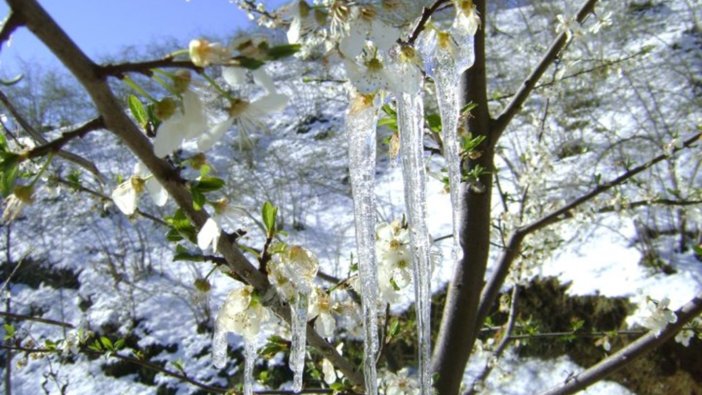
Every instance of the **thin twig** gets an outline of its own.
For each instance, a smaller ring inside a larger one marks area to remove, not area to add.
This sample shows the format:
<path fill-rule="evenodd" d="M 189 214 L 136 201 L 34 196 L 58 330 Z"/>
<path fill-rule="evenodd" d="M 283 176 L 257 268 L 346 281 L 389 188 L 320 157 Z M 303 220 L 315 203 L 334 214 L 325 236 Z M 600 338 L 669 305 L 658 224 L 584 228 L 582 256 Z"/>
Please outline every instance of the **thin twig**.
<path fill-rule="evenodd" d="M 87 122 L 73 130 L 62 133 L 62 136 L 52 141 L 36 147 L 20 156 L 24 160 L 44 156 L 51 152 L 58 152 L 67 144 L 74 139 L 83 137 L 89 133 L 104 128 L 104 123 L 102 119 L 98 117 Z"/>
<path fill-rule="evenodd" d="M 420 33 L 423 31 L 432 15 L 439 9 L 439 7 L 448 2 L 450 0 L 437 0 L 429 7 L 424 7 L 422 14 L 420 18 L 407 41 L 408 44 L 413 44 L 418 38 Z"/>
<path fill-rule="evenodd" d="M 47 144 L 48 140 L 28 123 L 5 94 L 0 90 L 0 101 L 10 113 L 15 120 L 25 132 L 31 136 L 34 141 L 41 145 Z M 58 150 L 57 155 L 85 169 L 94 175 L 100 182 L 104 182 L 103 177 L 95 165 L 90 161 L 80 156 L 63 150 Z"/>
<path fill-rule="evenodd" d="M 9 312 L 0 311 L 0 316 L 7 317 L 14 320 L 33 321 L 56 326 L 73 329 L 75 326 L 69 323 L 59 321 L 50 319 L 25 315 L 17 314 Z"/>
<path fill-rule="evenodd" d="M 557 36 L 544 56 L 536 67 L 522 83 L 520 88 L 507 106 L 494 122 L 493 129 L 497 136 L 501 134 L 521 108 L 523 104 L 530 95 L 538 82 L 544 73 L 558 57 L 569 41 L 567 32 L 562 32 Z M 593 10 L 597 0 L 588 0 L 581 8 L 576 16 L 576 21 L 581 24 Z"/>
<path fill-rule="evenodd" d="M 126 73 L 136 73 L 151 76 L 153 75 L 153 69 L 162 68 L 172 68 L 189 69 L 199 73 L 203 72 L 203 68 L 197 66 L 189 60 L 175 60 L 172 56 L 168 56 L 158 60 L 139 62 L 127 62 L 116 64 L 111 64 L 99 66 L 97 72 L 99 76 L 105 77 L 110 76 L 122 79 Z"/>

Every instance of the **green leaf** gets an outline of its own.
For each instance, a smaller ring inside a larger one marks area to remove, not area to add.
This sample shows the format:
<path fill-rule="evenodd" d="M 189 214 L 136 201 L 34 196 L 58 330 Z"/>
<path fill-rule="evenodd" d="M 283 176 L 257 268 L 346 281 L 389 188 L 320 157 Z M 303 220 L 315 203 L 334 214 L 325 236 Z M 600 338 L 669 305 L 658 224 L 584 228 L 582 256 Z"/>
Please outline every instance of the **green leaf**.
<path fill-rule="evenodd" d="M 302 45 L 298 44 L 287 44 L 285 45 L 280 45 L 272 47 L 268 49 L 268 55 L 271 60 L 275 60 L 291 56 L 300 51 Z"/>
<path fill-rule="evenodd" d="M 149 120 L 149 117 L 145 108 L 144 107 L 142 102 L 134 95 L 129 95 L 128 100 L 128 104 L 131 112 L 133 116 L 140 126 L 145 127 Z"/>
<path fill-rule="evenodd" d="M 428 114 L 426 117 L 427 124 L 429 125 L 429 129 L 433 132 L 440 135 L 442 127 L 442 123 L 440 115 L 435 113 L 431 113 L 433 114 Z"/>
<path fill-rule="evenodd" d="M 8 323 L 4 323 L 3 326 L 5 333 L 4 340 L 8 340 L 13 338 L 16 334 L 16 330 L 13 325 L 12 325 Z"/>
<path fill-rule="evenodd" d="M 276 218 L 278 209 L 271 202 L 267 201 L 263 204 L 262 211 L 262 217 L 263 223 L 266 229 L 268 237 L 272 237 L 275 232 Z"/>
<path fill-rule="evenodd" d="M 44 345 L 46 349 L 51 351 L 55 351 L 57 347 L 55 342 L 49 339 L 47 339 L 44 341 Z"/>
<path fill-rule="evenodd" d="M 193 201 L 193 208 L 198 211 L 202 210 L 207 201 L 205 196 L 200 190 L 196 189 L 192 189 L 191 192 L 192 197 Z"/>
<path fill-rule="evenodd" d="M 381 107 L 381 109 L 382 111 L 388 115 L 389 115 L 396 118 L 397 117 L 397 113 L 395 109 L 389 104 L 386 104 Z"/>
<path fill-rule="evenodd" d="M 702 245 L 696 245 L 692 247 L 694 252 L 697 256 L 702 256 Z"/>
<path fill-rule="evenodd" d="M 118 339 L 114 344 L 114 348 L 115 350 L 119 350 L 123 348 L 125 343 L 125 341 L 122 337 L 121 339 Z"/>
<path fill-rule="evenodd" d="M 100 353 L 104 351 L 101 344 L 98 340 L 95 340 L 92 344 L 88 346 L 89 349 L 94 351 L 96 352 L 100 352 Z"/>
<path fill-rule="evenodd" d="M 380 118 L 378 122 L 378 126 L 386 126 L 393 131 L 397 131 L 399 130 L 396 118 L 386 117 L 382 118 Z"/>
<path fill-rule="evenodd" d="M 114 346 L 112 342 L 108 337 L 103 336 L 99 339 L 103 348 L 107 350 L 112 351 L 114 350 Z"/>
<path fill-rule="evenodd" d="M 5 198 L 13 192 L 16 180 L 19 174 L 19 156 L 12 153 L 6 153 L 0 164 L 0 191 Z"/>
<path fill-rule="evenodd" d="M 399 333 L 400 322 L 397 318 L 393 318 L 390 323 L 388 330 L 388 337 L 393 337 Z"/>
<path fill-rule="evenodd" d="M 203 177 L 195 183 L 192 188 L 196 189 L 201 192 L 204 193 L 215 191 L 221 189 L 225 185 L 225 181 L 219 178 L 215 177 Z"/>
<path fill-rule="evenodd" d="M 200 262 L 204 261 L 202 254 L 196 253 L 189 250 L 185 247 L 180 244 L 176 246 L 176 250 L 172 261 L 191 261 Z"/>
<path fill-rule="evenodd" d="M 238 62 L 239 66 L 249 69 L 254 70 L 259 68 L 265 64 L 265 63 L 259 60 L 243 56 L 238 56 L 234 58 L 234 59 Z"/>

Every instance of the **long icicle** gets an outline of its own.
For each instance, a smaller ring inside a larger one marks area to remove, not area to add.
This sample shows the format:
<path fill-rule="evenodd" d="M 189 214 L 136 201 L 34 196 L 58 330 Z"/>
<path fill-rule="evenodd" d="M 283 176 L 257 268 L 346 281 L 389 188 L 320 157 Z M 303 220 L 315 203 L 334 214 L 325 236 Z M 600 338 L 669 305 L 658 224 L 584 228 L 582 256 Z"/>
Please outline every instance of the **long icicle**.
<path fill-rule="evenodd" d="M 433 394 L 430 367 L 431 345 L 430 317 L 431 309 L 431 271 L 430 250 L 431 244 L 426 219 L 426 172 L 424 164 L 424 155 L 423 133 L 424 115 L 423 98 L 421 94 L 421 74 L 414 72 L 404 73 L 403 91 L 396 91 L 398 120 L 400 135 L 400 153 L 402 164 L 404 182 L 405 200 L 409 223 L 410 237 L 410 246 L 412 251 L 413 275 L 415 290 L 419 352 L 419 381 L 422 395 Z M 414 64 L 404 64 L 409 70 L 414 71 Z M 409 60 L 413 59 L 413 52 L 404 54 Z"/>
<path fill-rule="evenodd" d="M 293 391 L 298 392 L 302 391 L 305 356 L 306 339 L 308 300 L 308 293 L 306 290 L 298 293 L 291 309 L 291 316 L 292 344 L 289 359 L 289 365 L 294 374 L 293 383 Z"/>
<path fill-rule="evenodd" d="M 460 190 L 461 186 L 461 163 L 458 130 L 458 124 L 460 116 L 459 96 L 462 92 L 457 87 L 461 86 L 460 77 L 464 70 L 471 66 L 473 62 L 473 36 L 461 37 L 461 42 L 466 42 L 460 50 L 456 50 L 453 38 L 447 32 L 439 32 L 434 50 L 435 61 L 434 66 L 434 78 L 442 125 L 442 133 L 444 152 L 448 170 L 453 226 L 453 257 L 454 261 L 461 259 L 462 251 L 459 238 L 460 232 L 461 210 Z"/>
<path fill-rule="evenodd" d="M 378 342 L 377 304 L 378 292 L 377 267 L 375 248 L 376 203 L 374 190 L 376 155 L 376 130 L 379 107 L 372 96 L 356 94 L 353 98 L 346 121 L 349 150 L 349 166 L 354 206 L 356 238 L 361 290 L 361 297 L 364 322 L 364 371 L 366 394 L 377 395 L 377 383 L 376 360 L 379 347 Z"/>
<path fill-rule="evenodd" d="M 245 361 L 244 372 L 244 395 L 253 395 L 253 389 L 254 379 L 253 374 L 254 366 L 257 354 L 256 346 L 253 341 L 244 339 L 244 357 Z"/>

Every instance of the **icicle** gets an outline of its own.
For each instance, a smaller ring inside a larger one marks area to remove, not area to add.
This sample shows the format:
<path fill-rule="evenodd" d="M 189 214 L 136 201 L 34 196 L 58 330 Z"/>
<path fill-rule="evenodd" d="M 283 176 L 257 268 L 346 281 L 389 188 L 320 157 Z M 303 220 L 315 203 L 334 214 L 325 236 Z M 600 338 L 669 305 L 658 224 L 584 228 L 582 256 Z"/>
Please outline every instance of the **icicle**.
<path fill-rule="evenodd" d="M 397 100 L 398 123 L 400 132 L 400 154 L 402 162 L 406 208 L 408 215 L 415 290 L 419 354 L 419 381 L 422 395 L 433 394 L 430 367 L 431 345 L 430 320 L 431 298 L 431 283 L 430 240 L 426 220 L 426 172 L 424 164 L 424 126 L 424 116 L 423 99 L 421 93 L 422 76 L 416 66 L 417 56 L 411 48 L 402 48 L 399 69 L 402 83 L 394 87 Z"/>
<path fill-rule="evenodd" d="M 364 370 L 366 394 L 377 395 L 376 357 L 378 352 L 377 302 L 378 294 L 377 265 L 375 251 L 375 238 L 376 208 L 374 187 L 376 154 L 376 129 L 379 106 L 375 102 L 373 96 L 356 94 L 353 98 L 346 122 L 349 150 L 349 167 L 354 205 L 357 251 L 359 266 L 362 306 L 364 321 Z"/>
<path fill-rule="evenodd" d="M 244 356 L 245 360 L 244 375 L 244 395 L 253 395 L 253 387 L 254 381 L 253 372 L 255 361 L 257 357 L 257 351 L 254 342 L 249 340 L 245 340 L 244 345 Z"/>
<path fill-rule="evenodd" d="M 303 383 L 303 377 L 305 357 L 306 336 L 307 318 L 308 294 L 300 292 L 298 295 L 292 307 L 291 321 L 292 333 L 292 343 L 289 362 L 289 365 L 294 374 L 293 385 L 293 392 L 301 392 Z"/>
<path fill-rule="evenodd" d="M 462 92 L 460 80 L 461 74 L 473 64 L 473 35 L 461 35 L 457 41 L 448 32 L 438 32 L 436 36 L 436 41 L 433 46 L 434 57 L 433 68 L 437 99 L 439 106 L 442 123 L 442 135 L 444 147 L 444 154 L 448 169 L 453 225 L 453 257 L 456 261 L 462 258 L 462 252 L 459 239 L 460 229 L 461 202 L 460 197 L 461 173 L 460 163 L 461 164 L 459 140 L 457 131 L 460 112 L 459 96 Z M 458 42 L 462 43 L 462 47 L 455 47 Z"/>

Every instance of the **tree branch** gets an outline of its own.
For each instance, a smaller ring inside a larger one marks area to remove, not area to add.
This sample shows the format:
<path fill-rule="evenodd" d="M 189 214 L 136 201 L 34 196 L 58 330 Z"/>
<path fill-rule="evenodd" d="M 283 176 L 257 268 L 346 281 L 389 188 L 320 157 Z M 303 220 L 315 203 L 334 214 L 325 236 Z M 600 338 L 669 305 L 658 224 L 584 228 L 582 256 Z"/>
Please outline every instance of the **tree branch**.
<path fill-rule="evenodd" d="M 658 334 L 653 330 L 617 352 L 581 373 L 569 378 L 562 386 L 546 391 L 541 395 L 561 395 L 572 394 L 579 391 L 613 373 L 630 363 L 635 359 L 651 351 L 660 346 L 671 338 L 689 322 L 702 313 L 702 292 L 675 312 L 677 319 L 676 323 L 670 324 Z"/>
<path fill-rule="evenodd" d="M 412 45 L 418 39 L 419 35 L 425 28 L 427 23 L 431 17 L 439 8 L 441 6 L 450 0 L 437 0 L 429 7 L 424 7 L 422 14 L 420 18 L 407 41 L 408 44 Z"/>
<path fill-rule="evenodd" d="M 189 69 L 199 73 L 203 72 L 204 69 L 195 65 L 189 60 L 176 60 L 171 56 L 167 56 L 162 59 L 150 61 L 138 62 L 129 62 L 114 64 L 103 65 L 98 67 L 97 74 L 102 77 L 111 76 L 122 79 L 126 73 L 137 73 L 145 75 L 149 77 L 153 75 L 153 69 L 160 68 L 172 68 Z"/>
<path fill-rule="evenodd" d="M 494 124 L 494 131 L 499 137 L 514 117 L 520 110 L 522 105 L 530 95 L 545 72 L 558 57 L 560 53 L 568 43 L 568 38 L 566 32 L 562 32 L 556 38 L 537 66 L 522 83 L 520 88 L 512 100 L 498 117 Z M 597 0 L 587 0 L 576 15 L 576 21 L 581 24 L 593 10 Z"/>
<path fill-rule="evenodd" d="M 61 137 L 30 150 L 21 156 L 22 160 L 30 159 L 47 155 L 48 153 L 61 151 L 63 147 L 75 138 L 82 138 L 90 132 L 104 128 L 104 124 L 101 118 L 97 117 L 85 123 L 73 130 L 62 133 Z"/>
<path fill-rule="evenodd" d="M 75 326 L 69 323 L 38 317 L 17 314 L 9 312 L 0 311 L 0 316 L 6 317 L 10 319 L 15 320 L 33 321 L 42 323 L 50 325 L 58 326 L 66 328 L 75 328 Z"/>
<path fill-rule="evenodd" d="M 59 59 L 81 83 L 91 97 L 108 130 L 118 136 L 149 170 L 198 229 L 204 225 L 209 215 L 203 210 L 195 210 L 190 192 L 173 166 L 155 155 L 151 143 L 127 115 L 122 108 L 122 104 L 115 96 L 106 80 L 100 74 L 100 68 L 90 59 L 78 47 L 35 0 L 7 0 L 12 10 L 22 17 L 28 27 Z M 230 269 L 255 288 L 262 297 L 264 304 L 285 321 L 290 323 L 290 307 L 286 302 L 282 301 L 268 281 L 244 255 L 239 248 L 224 237 L 220 237 L 216 250 L 224 256 Z M 309 343 L 342 372 L 356 388 L 362 389 L 364 385 L 363 377 L 352 363 L 342 356 L 308 324 L 307 329 L 307 336 Z"/>
<path fill-rule="evenodd" d="M 620 185 L 656 164 L 670 157 L 668 154 L 662 154 L 638 166 L 627 171 L 618 177 L 597 187 L 561 208 L 553 211 L 525 226 L 520 227 L 514 231 L 492 277 L 488 281 L 481 296 L 477 325 L 481 325 L 488 313 L 490 308 L 496 301 L 501 287 L 506 279 L 512 264 L 519 254 L 523 240 L 528 235 L 564 219 L 568 217 L 574 209 L 616 186 Z M 700 140 L 702 133 L 698 133 L 685 141 L 682 146 L 674 148 L 673 154 L 690 147 Z"/>
<path fill-rule="evenodd" d="M 32 138 L 36 142 L 41 145 L 44 145 L 49 143 L 47 139 L 39 132 L 32 127 L 17 110 L 7 96 L 0 90 L 0 101 L 10 113 L 23 130 L 25 130 Z M 85 169 L 94 175 L 100 182 L 104 182 L 104 179 L 102 175 L 94 164 L 88 160 L 78 155 L 62 150 L 58 150 L 57 155 Z"/>

